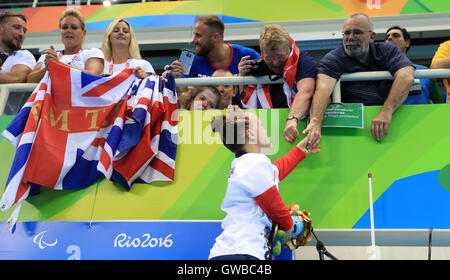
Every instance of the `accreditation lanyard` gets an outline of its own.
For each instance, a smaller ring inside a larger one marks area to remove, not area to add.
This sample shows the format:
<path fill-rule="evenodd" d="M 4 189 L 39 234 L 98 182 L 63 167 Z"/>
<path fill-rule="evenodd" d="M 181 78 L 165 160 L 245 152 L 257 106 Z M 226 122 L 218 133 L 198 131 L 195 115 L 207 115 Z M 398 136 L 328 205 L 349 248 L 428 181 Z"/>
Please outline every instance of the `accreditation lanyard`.
<path fill-rule="evenodd" d="M 113 75 L 113 68 L 114 66 L 113 59 L 111 59 L 110 64 L 109 70 L 109 74 Z M 130 66 L 130 64 L 131 58 L 128 58 L 124 69 L 128 69 Z"/>
<path fill-rule="evenodd" d="M 77 60 L 76 58 L 80 53 L 83 50 L 81 49 L 75 54 L 74 54 L 71 60 L 68 64 L 69 65 L 73 65 L 76 60 Z M 62 60 L 60 59 L 62 58 L 64 54 L 64 50 L 59 53 L 58 54 L 58 60 Z"/>

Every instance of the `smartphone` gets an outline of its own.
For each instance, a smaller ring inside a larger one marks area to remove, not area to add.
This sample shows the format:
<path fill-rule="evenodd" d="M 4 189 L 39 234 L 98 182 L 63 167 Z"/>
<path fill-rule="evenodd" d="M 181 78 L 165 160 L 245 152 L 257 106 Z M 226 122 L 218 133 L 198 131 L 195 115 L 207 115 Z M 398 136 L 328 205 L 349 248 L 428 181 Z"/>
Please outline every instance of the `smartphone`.
<path fill-rule="evenodd" d="M 193 61 L 195 54 L 195 53 L 189 50 L 185 49 L 184 48 L 181 52 L 181 54 L 179 60 L 183 66 L 185 70 L 185 73 L 182 74 L 187 75 L 188 75 L 190 71 Z"/>

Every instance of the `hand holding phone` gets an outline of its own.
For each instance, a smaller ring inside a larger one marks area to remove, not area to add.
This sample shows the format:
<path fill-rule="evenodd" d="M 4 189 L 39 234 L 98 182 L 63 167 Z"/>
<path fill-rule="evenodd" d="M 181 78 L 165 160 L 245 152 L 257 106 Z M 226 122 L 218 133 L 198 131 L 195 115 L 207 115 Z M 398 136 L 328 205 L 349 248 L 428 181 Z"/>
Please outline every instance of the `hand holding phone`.
<path fill-rule="evenodd" d="M 185 49 L 183 49 L 180 56 L 179 60 L 185 70 L 185 73 L 182 74 L 187 75 L 188 75 L 190 71 L 193 61 L 195 54 L 195 53 L 189 50 Z"/>

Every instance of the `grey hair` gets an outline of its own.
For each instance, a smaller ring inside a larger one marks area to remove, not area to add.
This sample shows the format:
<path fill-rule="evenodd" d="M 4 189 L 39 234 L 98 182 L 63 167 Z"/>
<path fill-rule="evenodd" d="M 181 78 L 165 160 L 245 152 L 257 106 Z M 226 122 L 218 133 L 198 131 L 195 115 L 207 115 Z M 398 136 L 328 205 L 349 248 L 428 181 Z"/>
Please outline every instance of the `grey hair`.
<path fill-rule="evenodd" d="M 368 15 L 364 13 L 360 12 L 356 13 L 355 13 L 351 15 L 348 19 L 358 17 L 364 17 L 366 18 L 369 25 L 370 30 L 373 31 L 373 25 L 372 21 Z"/>

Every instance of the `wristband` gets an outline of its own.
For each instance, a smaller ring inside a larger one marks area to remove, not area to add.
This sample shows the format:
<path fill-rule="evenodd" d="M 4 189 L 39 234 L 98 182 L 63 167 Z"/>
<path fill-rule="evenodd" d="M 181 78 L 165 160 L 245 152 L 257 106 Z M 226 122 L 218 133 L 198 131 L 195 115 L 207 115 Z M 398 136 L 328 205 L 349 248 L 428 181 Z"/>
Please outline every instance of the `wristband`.
<path fill-rule="evenodd" d="M 293 119 L 295 119 L 298 123 L 299 120 L 300 119 L 292 115 L 290 116 L 288 116 L 286 121 Z"/>

